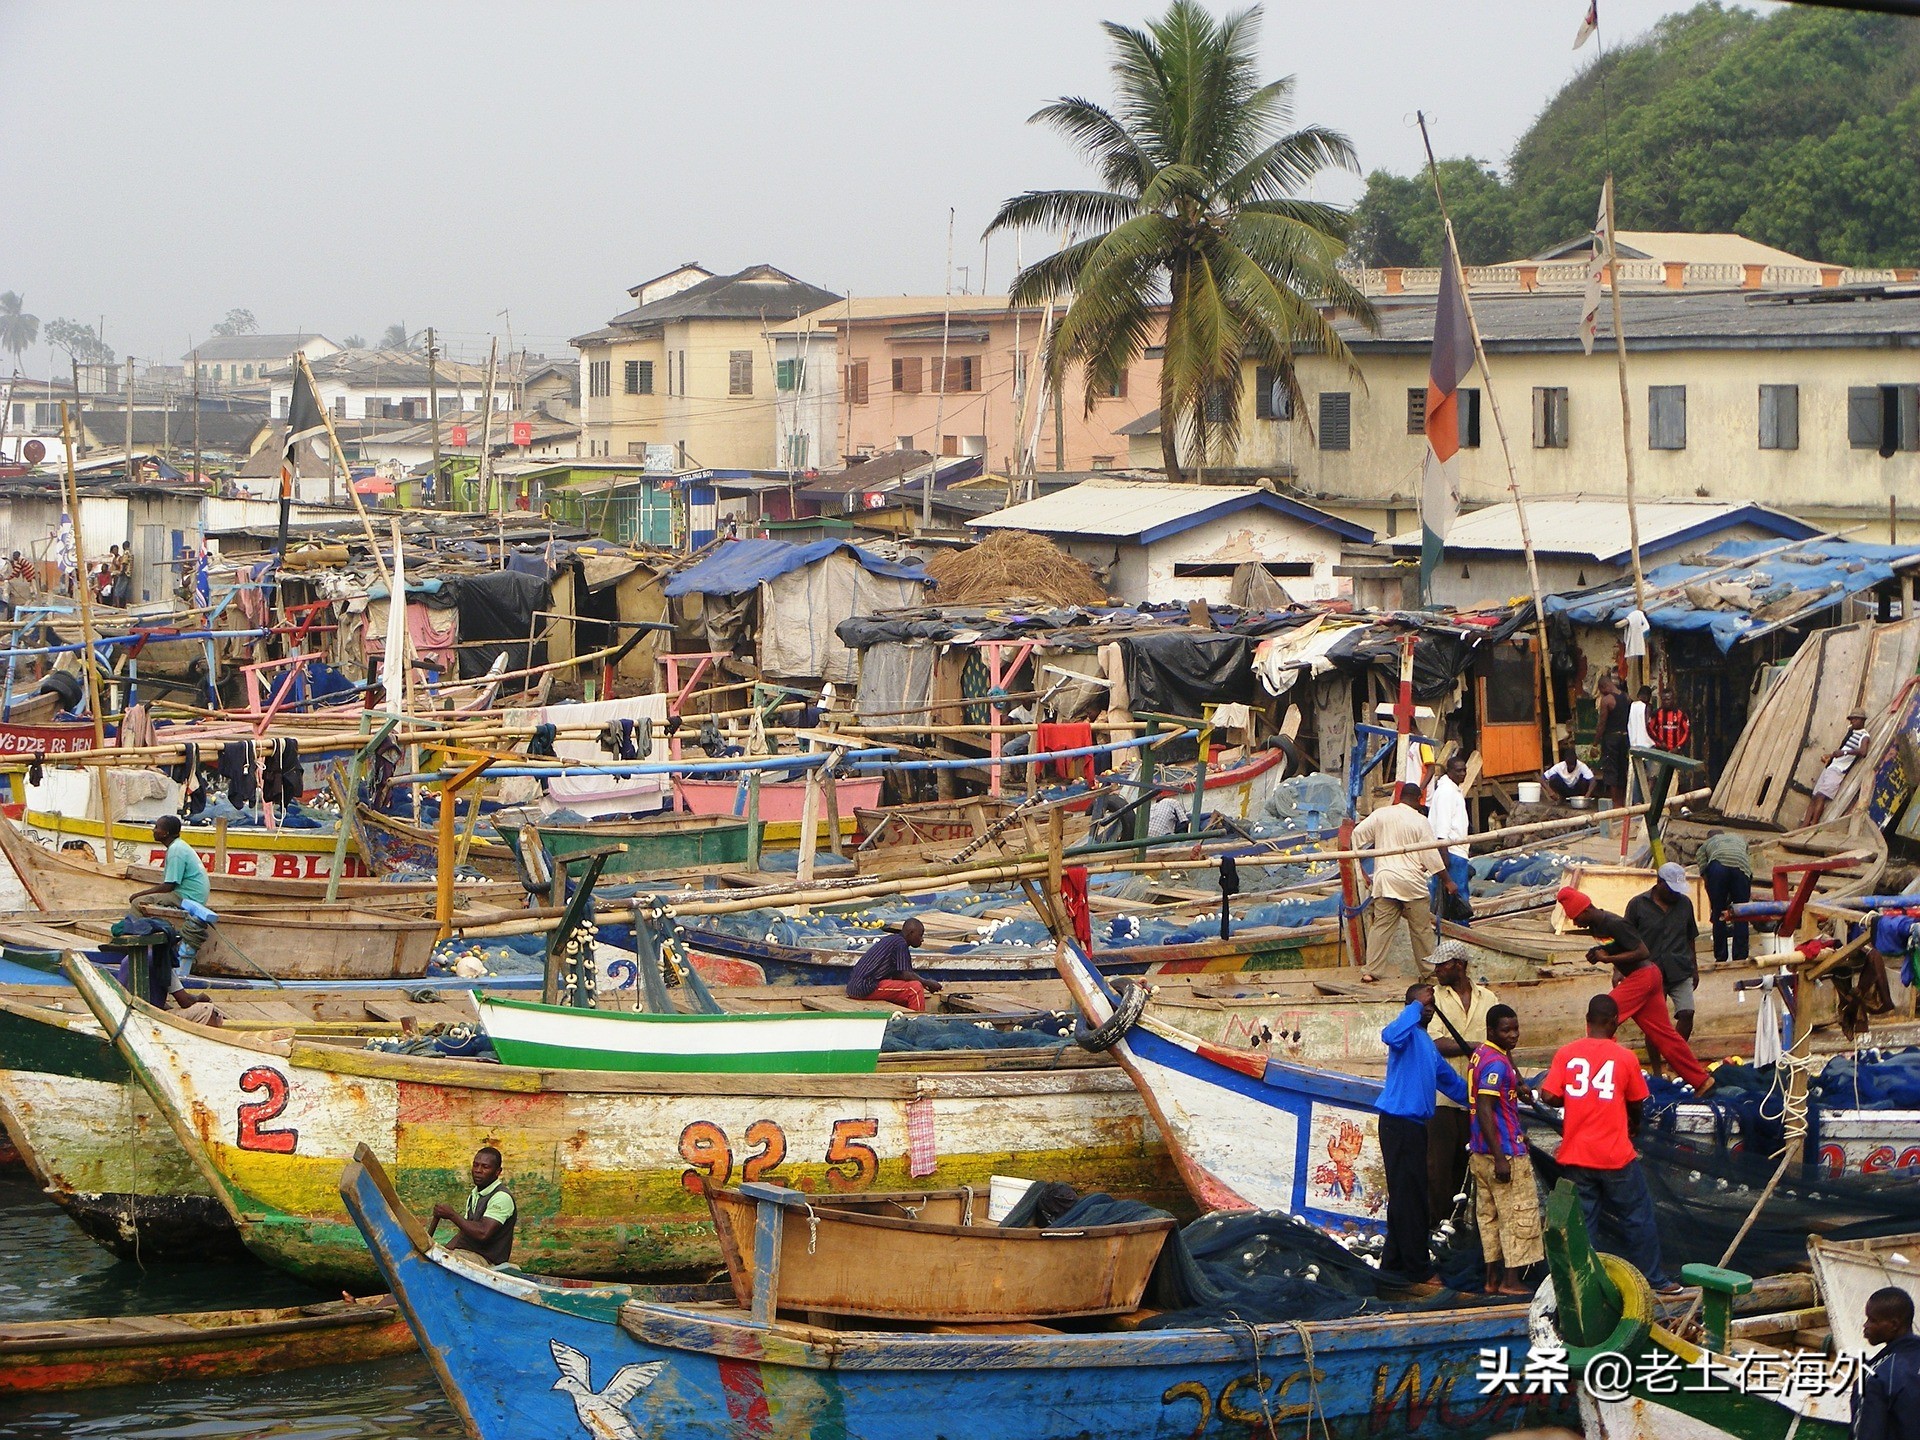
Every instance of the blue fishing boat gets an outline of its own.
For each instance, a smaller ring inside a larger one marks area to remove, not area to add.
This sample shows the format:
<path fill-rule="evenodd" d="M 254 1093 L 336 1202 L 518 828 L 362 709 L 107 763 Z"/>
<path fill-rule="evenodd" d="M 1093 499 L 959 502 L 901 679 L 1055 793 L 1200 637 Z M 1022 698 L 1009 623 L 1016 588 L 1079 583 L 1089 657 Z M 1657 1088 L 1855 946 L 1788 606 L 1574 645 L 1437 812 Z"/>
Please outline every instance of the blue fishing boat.
<path fill-rule="evenodd" d="M 1076 944 L 1068 940 L 1057 947 L 1057 967 L 1093 1032 L 1133 1080 L 1166 1140 L 1187 1187 L 1205 1210 L 1282 1210 L 1333 1230 L 1383 1230 L 1386 1190 L 1375 1105 L 1382 1087 L 1377 1080 L 1291 1064 L 1258 1051 L 1222 1049 L 1157 1018 L 1145 1006 L 1145 991 L 1132 987 L 1122 996 Z"/>
<path fill-rule="evenodd" d="M 981 1440 L 1079 1440 L 1088 1435 L 1207 1437 L 1312 1433 L 1333 1440 L 1481 1436 L 1568 1417 L 1569 1397 L 1482 1393 L 1477 1374 L 1481 1347 L 1525 1344 L 1527 1307 L 1516 1303 L 1307 1323 L 1106 1331 L 1030 1324 L 881 1330 L 829 1329 L 739 1307 L 728 1287 L 647 1287 L 557 1282 L 482 1266 L 443 1249 L 399 1202 L 374 1157 L 363 1147 L 341 1176 L 341 1194 L 472 1440 L 690 1438 L 694 1440 L 917 1440 L 961 1434 Z M 756 1296 L 774 1293 L 773 1261 L 756 1258 Z"/>

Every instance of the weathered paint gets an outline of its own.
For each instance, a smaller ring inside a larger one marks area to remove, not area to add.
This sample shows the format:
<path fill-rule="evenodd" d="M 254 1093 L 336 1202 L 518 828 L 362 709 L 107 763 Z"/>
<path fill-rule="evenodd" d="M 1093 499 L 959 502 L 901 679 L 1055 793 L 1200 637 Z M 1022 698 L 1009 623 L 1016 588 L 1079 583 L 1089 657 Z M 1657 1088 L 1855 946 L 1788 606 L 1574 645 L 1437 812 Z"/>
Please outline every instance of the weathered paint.
<path fill-rule="evenodd" d="M 627 1011 L 605 1012 L 475 996 L 476 1010 L 503 1064 L 600 1070 L 693 1073 L 874 1073 L 891 1011 L 826 1015 L 807 1011 L 737 1015 L 664 1015 Z"/>
<path fill-rule="evenodd" d="M 630 875 L 650 876 L 665 871 L 708 865 L 744 864 L 749 855 L 751 827 L 747 821 L 715 816 L 665 816 L 657 820 L 570 826 L 537 823 L 536 828 L 543 846 L 559 861 L 576 852 L 617 843 L 626 847 L 622 853 L 609 857 L 602 871 L 603 876 Z M 513 855 L 519 852 L 519 830 L 509 824 L 498 832 Z"/>
<path fill-rule="evenodd" d="M 797 1188 L 839 1191 L 987 1185 L 995 1172 L 1041 1176 L 1178 1205 L 1179 1183 L 1129 1081 L 1110 1069 L 959 1074 L 682 1077 L 537 1070 L 237 1038 L 162 1018 L 98 976 L 76 969 L 77 982 L 234 1216 L 249 1249 L 274 1264 L 317 1279 L 370 1280 L 371 1263 L 334 1189 L 342 1164 L 363 1141 L 392 1169 L 403 1198 L 420 1209 L 464 1195 L 473 1150 L 497 1143 L 520 1211 L 514 1260 L 532 1271 L 580 1275 L 640 1274 L 714 1263 L 718 1251 L 695 1177 L 764 1179 Z M 931 1175 L 910 1174 L 907 1115 L 916 1102 L 929 1108 L 937 1146 Z"/>
<path fill-rule="evenodd" d="M 268 830 L 249 827 L 230 827 L 226 835 L 223 873 L 243 878 L 324 880 L 331 875 L 335 842 L 333 834 L 314 830 Z M 83 841 L 99 859 L 105 843 L 105 824 L 97 819 L 30 810 L 23 813 L 22 824 L 42 842 L 59 846 L 72 841 Z M 156 865 L 164 862 L 164 847 L 154 844 L 150 823 L 120 821 L 114 827 L 115 858 Z M 220 846 L 214 826 L 186 825 L 181 835 L 210 868 L 216 868 Z M 361 858 L 350 850 L 345 863 L 345 876 L 363 877 L 369 874 Z"/>
<path fill-rule="evenodd" d="M 1571 1416 L 1567 1397 L 1480 1394 L 1475 1378 L 1480 1347 L 1525 1345 L 1525 1306 L 1509 1304 L 1447 1312 L 1326 1322 L 1075 1334 L 946 1335 L 754 1325 L 740 1309 L 686 1307 L 652 1291 L 575 1291 L 454 1262 L 391 1203 L 372 1167 L 355 1164 L 341 1180 L 351 1208 L 444 1387 L 475 1440 L 525 1436 L 708 1437 L 715 1440 L 910 1440 L 959 1435 L 1027 1440 L 1082 1440 L 1085 1436 L 1206 1437 L 1312 1433 L 1330 1439 L 1476 1437 Z M 587 1403 L 611 1390 L 626 1401 L 595 1409 Z M 578 1389 L 556 1383 L 570 1372 L 583 1382 Z"/>

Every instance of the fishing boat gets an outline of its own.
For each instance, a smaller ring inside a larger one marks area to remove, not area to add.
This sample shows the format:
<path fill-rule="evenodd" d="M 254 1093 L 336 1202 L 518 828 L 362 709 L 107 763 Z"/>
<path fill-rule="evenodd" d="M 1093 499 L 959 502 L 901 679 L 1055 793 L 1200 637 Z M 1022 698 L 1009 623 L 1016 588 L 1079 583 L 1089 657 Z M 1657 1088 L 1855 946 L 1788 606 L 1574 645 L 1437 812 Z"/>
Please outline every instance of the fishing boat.
<path fill-rule="evenodd" d="M 921 865 L 949 863 L 965 854 L 968 858 L 1043 850 L 1050 842 L 1051 811 L 1061 811 L 1063 843 L 1071 846 L 1085 842 L 1091 828 L 1083 794 L 1070 801 L 1031 796 L 1023 801 L 1003 796 L 978 796 L 961 799 L 925 801 L 885 808 L 860 808 L 855 813 L 860 841 L 853 853 L 859 873 L 882 873 Z"/>
<path fill-rule="evenodd" d="M 19 1395 L 188 1380 L 206 1381 L 384 1359 L 412 1352 L 417 1345 L 404 1317 L 390 1295 L 290 1307 L 0 1323 L 0 1395 Z"/>
<path fill-rule="evenodd" d="M 1069 1330 L 1033 1322 L 855 1329 L 797 1322 L 739 1307 L 727 1287 L 563 1286 L 511 1270 L 475 1267 L 432 1241 L 370 1150 L 362 1149 L 338 1180 L 343 1197 L 471 1440 L 516 1440 L 529 1435 L 635 1440 L 654 1435 L 720 1440 L 781 1435 L 800 1440 L 918 1440 L 942 1434 L 1072 1440 L 1091 1435 L 1155 1436 L 1266 1433 L 1308 1433 L 1467 1440 L 1570 1416 L 1567 1396 L 1482 1393 L 1474 1375 L 1482 1347 L 1524 1344 L 1526 1308 L 1515 1304 L 1304 1323 L 1155 1329 Z"/>
<path fill-rule="evenodd" d="M 772 780 L 770 770 L 760 782 L 758 806 L 766 843 L 786 845 L 800 840 L 807 783 L 804 778 Z M 712 779 L 681 775 L 673 777 L 673 786 L 683 808 L 696 815 L 746 817 L 748 788 L 744 771 L 740 779 Z M 856 833 L 858 810 L 879 806 L 883 777 L 848 776 L 835 781 L 839 826 L 843 837 Z M 824 794 L 819 801 L 817 825 L 823 841 L 829 830 Z"/>
<path fill-rule="evenodd" d="M 489 997 L 476 992 L 472 1002 L 498 1056 L 507 1065 L 587 1070 L 709 1074 L 873 1074 L 890 1014 L 883 1010 L 850 1013 L 656 1014 L 632 1011 L 601 1011 Z"/>
<path fill-rule="evenodd" d="M 708 1187 L 706 1193 L 735 1299 L 742 1310 L 950 1324 L 1011 1323 L 1126 1313 L 1137 1309 L 1162 1248 L 1176 1225 L 1171 1216 L 1129 1223 L 1054 1229 L 993 1224 L 971 1190 L 868 1195 L 850 1203 L 843 1197 L 813 1197 L 777 1186 L 757 1184 L 738 1189 Z M 758 1257 L 777 1250 L 771 1265 Z"/>
<path fill-rule="evenodd" d="M 439 842 L 436 827 L 379 810 L 363 802 L 354 807 L 354 839 L 374 872 L 384 877 L 400 869 L 410 873 L 434 873 L 438 867 Z M 456 816 L 456 836 L 464 856 L 460 863 L 491 881 L 510 882 L 517 878 L 515 851 L 500 839 L 481 833 L 467 834 L 469 817 Z"/>
<path fill-rule="evenodd" d="M 208 862 L 209 873 L 246 878 L 324 882 L 333 874 L 336 838 L 331 830 L 202 824 L 184 823 L 181 836 Z M 96 859 L 105 858 L 107 834 L 103 820 L 28 807 L 18 817 L 32 839 L 59 851 L 74 843 L 91 851 Z M 164 847 L 154 843 L 151 820 L 117 819 L 113 828 L 113 859 L 158 866 L 164 862 Z M 344 858 L 343 878 L 368 878 L 374 874 L 351 846 Z"/>
<path fill-rule="evenodd" d="M 709 866 L 743 866 L 750 855 L 752 826 L 745 820 L 719 815 L 686 815 L 667 813 L 649 819 L 596 821 L 585 824 L 569 824 L 539 819 L 524 811 L 501 810 L 492 817 L 494 828 L 512 857 L 520 854 L 524 827 L 530 825 L 549 854 L 561 862 L 576 852 L 617 844 L 625 847 L 622 853 L 609 857 L 602 870 L 603 877 L 634 875 L 645 876 Z"/>
<path fill-rule="evenodd" d="M 528 1269 L 566 1275 L 636 1275 L 717 1262 L 719 1253 L 698 1181 L 768 1180 L 827 1193 L 986 1184 L 1009 1167 L 1174 1208 L 1184 1205 L 1177 1178 L 1128 1080 L 1110 1067 L 882 1072 L 871 1075 L 677 1075 L 530 1068 L 358 1050 L 307 1041 L 247 1036 L 196 1026 L 134 1000 L 93 967 L 68 960 L 67 972 L 236 1224 L 249 1251 L 316 1282 L 369 1283 L 373 1265 L 329 1183 L 362 1140 L 372 1145 L 419 1204 L 466 1193 L 466 1163 L 481 1144 L 500 1147 L 519 1205 L 517 1252 Z"/>

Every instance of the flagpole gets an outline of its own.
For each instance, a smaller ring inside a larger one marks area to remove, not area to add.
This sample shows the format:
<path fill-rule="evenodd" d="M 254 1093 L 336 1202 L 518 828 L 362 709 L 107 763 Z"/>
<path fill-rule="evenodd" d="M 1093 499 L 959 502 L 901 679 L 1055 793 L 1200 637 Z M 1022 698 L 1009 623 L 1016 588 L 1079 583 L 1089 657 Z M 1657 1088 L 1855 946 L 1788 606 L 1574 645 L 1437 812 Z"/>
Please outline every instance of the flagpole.
<path fill-rule="evenodd" d="M 87 572 L 82 508 L 73 457 L 75 444 L 67 403 L 61 402 L 62 441 L 65 452 L 65 487 L 72 517 L 73 553 L 77 580 L 84 663 L 83 669 L 95 750 L 104 750 L 104 717 L 96 660 L 96 640 L 91 599 L 91 578 Z M 115 809 L 111 797 L 108 767 L 95 769 L 99 786 L 104 839 L 102 857 L 109 866 L 116 862 Z"/>
<path fill-rule="evenodd" d="M 348 479 L 347 492 L 359 518 L 383 582 L 388 585 L 391 597 L 391 574 L 381 553 L 379 540 L 352 478 L 328 408 L 320 404 L 317 389 L 304 352 L 296 352 L 296 363 L 299 370 L 305 374 L 328 436 L 333 463 Z M 282 546 L 284 559 L 284 514 L 283 510 Z"/>
<path fill-rule="evenodd" d="M 1447 249 L 1457 270 L 1455 276 L 1500 444 L 1518 519 L 1534 605 L 1540 681 L 1547 711 L 1550 741 L 1558 745 L 1558 719 L 1551 678 L 1551 663 L 1544 598 L 1528 518 L 1484 347 L 1444 199 L 1423 112 L 1416 112 L 1428 161 L 1429 171 L 1447 240 Z"/>
<path fill-rule="evenodd" d="M 1604 184 L 1608 276 L 1621 404 L 1621 429 L 1625 467 L 1625 493 L 1629 524 L 1630 550 L 1637 608 L 1643 612 L 1646 592 L 1637 520 L 1636 489 L 1627 365 L 1627 351 L 1623 325 L 1613 199 L 1613 177 L 1609 171 Z"/>

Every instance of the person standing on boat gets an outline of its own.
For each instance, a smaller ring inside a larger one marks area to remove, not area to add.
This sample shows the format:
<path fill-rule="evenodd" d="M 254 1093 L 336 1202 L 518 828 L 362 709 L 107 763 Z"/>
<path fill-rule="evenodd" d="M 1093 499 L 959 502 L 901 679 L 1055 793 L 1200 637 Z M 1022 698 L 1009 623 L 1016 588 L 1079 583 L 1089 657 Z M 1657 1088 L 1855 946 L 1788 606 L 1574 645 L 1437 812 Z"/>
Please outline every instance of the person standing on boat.
<path fill-rule="evenodd" d="M 502 1180 L 503 1156 L 494 1146 L 484 1146 L 475 1153 L 471 1165 L 472 1188 L 467 1198 L 464 1216 L 443 1202 L 433 1206 L 429 1237 L 443 1220 L 452 1222 L 457 1232 L 446 1249 L 473 1253 L 491 1267 L 506 1263 L 510 1257 L 517 1218 L 517 1205 Z"/>
<path fill-rule="evenodd" d="M 1485 1042 L 1476 1049 L 1468 1085 L 1474 1120 L 1469 1146 L 1469 1166 L 1474 1179 L 1476 1222 L 1486 1263 L 1486 1293 L 1527 1296 L 1532 1290 L 1521 1282 L 1521 1272 L 1545 1259 L 1538 1196 L 1518 1106 L 1521 1099 L 1532 1100 L 1531 1091 L 1520 1077 L 1512 1057 L 1520 1032 L 1516 1011 L 1505 1005 L 1495 1005 L 1486 1016 Z"/>
<path fill-rule="evenodd" d="M 1649 1091 L 1636 1056 L 1613 1038 L 1622 1014 L 1610 995 L 1592 997 L 1586 1012 L 1586 1037 L 1559 1048 L 1538 1093 L 1545 1104 L 1563 1110 L 1562 1140 L 1555 1158 L 1560 1173 L 1576 1187 L 1589 1235 L 1599 1249 L 1603 1218 L 1617 1236 L 1618 1253 L 1636 1267 L 1657 1292 L 1670 1295 L 1680 1289 L 1664 1272 L 1653 1201 L 1633 1146 Z"/>
<path fill-rule="evenodd" d="M 1465 756 L 1457 750 L 1450 756 L 1427 792 L 1427 816 L 1435 835 L 1446 848 L 1441 852 L 1445 869 L 1430 882 L 1429 903 L 1435 916 L 1446 914 L 1441 898 L 1443 879 L 1451 881 L 1444 893 L 1466 897 L 1471 876 L 1468 839 L 1471 825 L 1464 787 L 1468 767 Z"/>
<path fill-rule="evenodd" d="M 1870 743 L 1871 736 L 1866 727 L 1865 711 L 1855 710 L 1848 715 L 1848 732 L 1840 745 L 1826 757 L 1824 767 L 1813 788 L 1803 825 L 1810 826 L 1820 823 L 1831 800 L 1836 797 L 1846 776 Z"/>
<path fill-rule="evenodd" d="M 1675 1030 L 1683 1039 L 1690 1040 L 1695 1014 L 1698 927 L 1694 912 L 1691 885 L 1683 866 L 1669 861 L 1659 867 L 1655 884 L 1628 902 L 1624 918 L 1641 936 L 1662 976 L 1664 992 L 1672 1006 Z"/>
<path fill-rule="evenodd" d="M 1432 956 L 1436 1016 L 1443 1032 L 1435 1036 L 1435 1045 L 1463 1080 L 1467 1078 L 1476 1044 L 1471 1037 L 1487 1035 L 1487 1016 L 1501 1002 L 1495 991 L 1471 978 L 1468 967 L 1469 950 L 1460 940 L 1449 939 L 1440 941 Z M 1442 1094 L 1429 1125 L 1429 1214 L 1436 1218 L 1450 1214 L 1464 1185 L 1468 1168 L 1468 1145 L 1472 1123 L 1467 1107 Z"/>
<path fill-rule="evenodd" d="M 154 820 L 153 841 L 165 849 L 161 882 L 130 897 L 130 904 L 151 897 L 169 897 L 205 911 L 211 893 L 207 870 L 194 849 L 181 837 L 182 826 L 178 815 L 166 814 Z M 205 923 L 188 908 L 183 908 L 179 919 L 170 921 L 180 934 L 169 997 L 184 991 L 184 977 L 191 973 L 191 962 L 209 934 Z"/>
<path fill-rule="evenodd" d="M 1435 948 L 1435 928 L 1429 892 L 1430 878 L 1440 873 L 1442 886 L 1451 893 L 1456 887 L 1451 875 L 1446 874 L 1442 854 L 1430 820 L 1418 809 L 1418 787 L 1402 784 L 1393 803 L 1376 809 L 1355 827 L 1351 836 L 1354 849 L 1399 852 L 1384 854 L 1374 861 L 1365 937 L 1367 956 L 1362 981 L 1376 982 L 1394 937 L 1404 920 L 1417 973 L 1425 967 Z"/>
<path fill-rule="evenodd" d="M 1596 711 L 1596 728 L 1599 751 L 1599 782 L 1601 790 L 1618 806 L 1623 804 L 1626 790 L 1628 761 L 1628 708 L 1618 678 L 1611 673 L 1603 673 L 1598 680 Z"/>
<path fill-rule="evenodd" d="M 1379 1033 L 1388 1050 L 1387 1073 L 1376 1106 L 1387 1193 L 1387 1242 L 1380 1264 L 1414 1284 L 1428 1280 L 1432 1270 L 1429 1239 L 1431 1225 L 1428 1198 L 1429 1123 L 1435 1111 L 1437 1091 L 1465 1106 L 1470 1102 L 1466 1084 L 1441 1055 L 1426 1028 L 1434 1018 L 1434 986 L 1418 981 L 1407 988 L 1405 1009 Z"/>
<path fill-rule="evenodd" d="M 1617 980 L 1610 993 L 1621 1020 L 1631 1020 L 1640 1029 L 1650 1049 L 1695 1090 L 1702 1099 L 1713 1090 L 1714 1081 L 1668 1019 L 1663 975 L 1653 960 L 1645 939 L 1622 917 L 1598 908 L 1582 891 L 1564 886 L 1556 897 L 1569 922 L 1581 930 L 1606 942 L 1587 951 L 1588 962 L 1613 964 Z"/>
<path fill-rule="evenodd" d="M 941 991 L 941 983 L 917 974 L 912 967 L 912 950 L 924 939 L 924 927 L 918 918 L 908 918 L 897 933 L 889 932 L 876 941 L 855 965 L 846 986 L 847 997 L 858 1000 L 874 999 L 900 1005 L 914 1012 L 925 1011 L 927 993 Z"/>
<path fill-rule="evenodd" d="M 1920 1338 L 1913 1330 L 1915 1308 L 1912 1296 L 1903 1288 L 1888 1286 L 1875 1291 L 1866 1301 L 1863 1331 L 1867 1344 L 1882 1347 L 1867 1365 L 1851 1401 L 1850 1440 L 1920 1440 Z"/>
<path fill-rule="evenodd" d="M 1715 963 L 1725 963 L 1730 960 L 1745 962 L 1749 957 L 1750 930 L 1747 922 L 1734 920 L 1731 907 L 1749 902 L 1751 895 L 1752 863 L 1747 840 L 1736 832 L 1716 831 L 1697 850 L 1695 860 L 1706 889 L 1711 916 Z"/>

